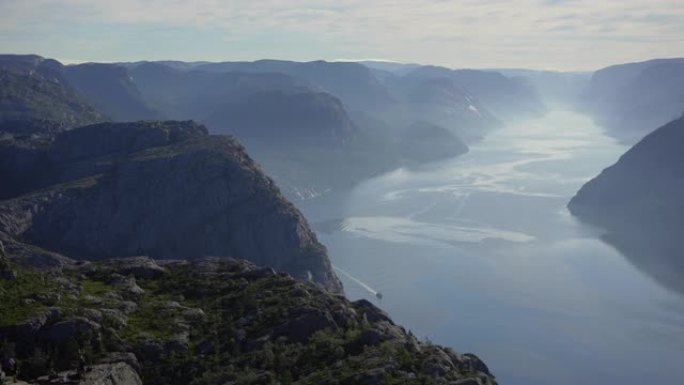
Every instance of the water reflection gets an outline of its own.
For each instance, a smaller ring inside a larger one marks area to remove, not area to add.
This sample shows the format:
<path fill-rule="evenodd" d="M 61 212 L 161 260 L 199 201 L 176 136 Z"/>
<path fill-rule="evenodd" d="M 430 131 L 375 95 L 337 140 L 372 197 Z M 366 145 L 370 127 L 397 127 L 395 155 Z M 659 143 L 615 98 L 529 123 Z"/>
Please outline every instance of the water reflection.
<path fill-rule="evenodd" d="M 676 239 L 660 234 L 641 233 L 637 234 L 609 234 L 602 237 L 605 242 L 615 247 L 631 263 L 640 270 L 651 277 L 665 288 L 684 294 L 684 246 L 681 239 Z"/>

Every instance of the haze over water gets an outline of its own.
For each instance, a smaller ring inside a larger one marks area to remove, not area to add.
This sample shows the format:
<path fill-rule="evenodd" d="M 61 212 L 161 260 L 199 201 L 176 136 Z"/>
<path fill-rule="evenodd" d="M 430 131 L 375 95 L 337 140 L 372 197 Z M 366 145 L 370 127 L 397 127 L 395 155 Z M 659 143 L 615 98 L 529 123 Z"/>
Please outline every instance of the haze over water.
<path fill-rule="evenodd" d="M 511 125 L 491 133 L 462 157 L 413 169 L 400 169 L 368 181 L 351 190 L 298 204 L 326 246 L 351 299 L 368 298 L 390 313 L 394 320 L 412 330 L 417 336 L 478 354 L 488 364 L 502 385 L 677 383 L 684 374 L 684 297 L 663 288 L 628 262 L 619 252 L 599 239 L 600 232 L 576 221 L 564 207 L 577 190 L 604 168 L 614 163 L 627 148 L 604 134 L 588 117 L 567 111 L 555 111 L 542 118 Z M 376 299 L 374 291 L 383 293 L 383 300 Z"/>

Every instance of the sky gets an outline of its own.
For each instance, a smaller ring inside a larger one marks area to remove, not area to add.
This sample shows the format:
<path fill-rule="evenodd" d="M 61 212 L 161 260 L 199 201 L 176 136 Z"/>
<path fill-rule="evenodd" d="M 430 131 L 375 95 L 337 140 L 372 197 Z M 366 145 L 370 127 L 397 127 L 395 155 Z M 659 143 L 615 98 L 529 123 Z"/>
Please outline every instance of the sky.
<path fill-rule="evenodd" d="M 255 60 L 266 58 L 303 61 L 316 60 L 352 60 L 371 59 L 441 65 L 454 68 L 522 68 L 560 70 L 593 70 L 610 65 L 662 57 L 684 57 L 684 0 L 422 0 L 138 0 L 0 0 L 0 53 L 33 53 L 71 63 L 91 61 L 106 62 L 149 60 L 218 61 Z"/>

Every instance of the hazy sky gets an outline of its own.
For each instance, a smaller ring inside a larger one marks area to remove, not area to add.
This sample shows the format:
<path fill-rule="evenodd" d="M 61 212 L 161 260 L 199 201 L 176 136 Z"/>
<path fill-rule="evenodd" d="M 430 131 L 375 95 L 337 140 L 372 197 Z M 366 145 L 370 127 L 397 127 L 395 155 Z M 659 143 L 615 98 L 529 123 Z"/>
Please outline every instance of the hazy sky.
<path fill-rule="evenodd" d="M 595 69 L 606 65 L 652 58 L 684 56 L 684 0 L 433 0 L 417 1 L 395 0 L 90 0 L 0 0 L 0 53 L 35 53 L 67 62 L 155 60 L 165 59 L 218 61 L 275 58 L 296 60 L 377 58 L 397 61 L 436 64 L 452 67 L 517 67 L 574 70 Z"/>

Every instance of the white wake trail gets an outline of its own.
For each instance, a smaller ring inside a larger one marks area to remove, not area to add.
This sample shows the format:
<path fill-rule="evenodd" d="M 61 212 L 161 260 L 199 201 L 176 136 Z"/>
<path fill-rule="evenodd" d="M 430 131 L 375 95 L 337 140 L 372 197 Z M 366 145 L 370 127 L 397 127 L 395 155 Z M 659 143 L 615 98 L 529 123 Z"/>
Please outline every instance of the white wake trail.
<path fill-rule="evenodd" d="M 344 270 L 338 267 L 333 264 L 332 267 L 343 275 L 349 279 L 353 281 L 373 295 L 377 296 L 378 292 L 362 281 L 356 278 Z"/>

